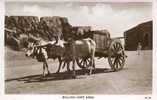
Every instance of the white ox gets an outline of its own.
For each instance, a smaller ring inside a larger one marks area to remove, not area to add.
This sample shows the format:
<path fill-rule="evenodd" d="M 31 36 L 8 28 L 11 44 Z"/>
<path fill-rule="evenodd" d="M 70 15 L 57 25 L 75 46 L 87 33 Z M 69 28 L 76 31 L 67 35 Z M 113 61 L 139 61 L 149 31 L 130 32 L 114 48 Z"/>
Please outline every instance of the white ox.
<path fill-rule="evenodd" d="M 65 43 L 63 48 L 63 52 L 64 50 L 65 52 L 64 58 L 66 59 L 68 65 L 68 62 L 72 61 L 73 62 L 72 69 L 73 67 L 73 72 L 74 78 L 76 74 L 75 73 L 75 63 L 77 59 L 88 58 L 92 59 L 91 60 L 89 68 L 90 72 L 89 70 L 89 75 L 92 74 L 92 69 L 96 68 L 95 67 L 95 61 L 94 59 L 95 55 L 95 51 L 96 45 L 95 41 L 89 38 L 85 38 L 87 39 L 83 39 L 74 41 L 70 41 L 67 43 Z M 61 47 L 63 46 L 63 45 L 57 45 Z"/>
<path fill-rule="evenodd" d="M 66 51 L 63 51 L 63 47 L 61 42 L 65 42 L 64 41 L 60 41 L 60 42 L 56 44 L 55 41 L 46 42 L 44 41 L 39 40 L 41 41 L 36 41 L 28 44 L 28 47 L 25 55 L 28 57 L 30 56 L 37 59 L 38 62 L 43 62 L 43 76 L 47 75 L 46 74 L 45 72 L 46 70 L 44 69 L 47 69 L 47 73 L 50 74 L 50 72 L 48 68 L 47 60 L 50 59 L 58 59 L 59 61 L 59 68 L 57 72 L 58 73 L 63 62 L 64 62 L 64 66 L 65 66 L 66 61 L 65 63 L 63 59 L 63 55 L 65 54 L 62 54 Z M 67 69 L 68 70 L 70 70 L 68 66 Z M 56 45 L 60 45 L 61 46 L 56 46 Z M 60 52 L 61 51 L 63 52 Z"/>
<path fill-rule="evenodd" d="M 63 61 L 64 61 L 64 67 L 66 62 L 67 64 L 67 68 L 69 71 L 69 64 L 71 60 L 73 63 L 73 74 L 74 78 L 76 76 L 75 71 L 75 63 L 76 59 L 82 58 L 85 57 L 91 58 L 90 69 L 90 75 L 92 72 L 92 66 L 93 68 L 95 67 L 95 63 L 94 59 L 95 53 L 96 44 L 95 43 L 92 39 L 88 38 L 86 39 L 78 40 L 70 42 L 66 42 L 62 40 L 59 40 L 57 44 L 54 41 L 50 42 L 45 42 L 41 41 L 37 43 L 33 43 L 29 44 L 28 49 L 26 53 L 26 56 L 32 56 L 33 58 L 36 57 L 36 58 L 39 62 L 43 62 L 43 76 L 45 76 L 45 68 L 47 69 L 47 73 L 50 74 L 50 72 L 48 68 L 47 59 L 51 58 L 55 59 L 58 58 L 59 62 L 59 67 L 57 72 L 59 72 L 60 69 Z"/>

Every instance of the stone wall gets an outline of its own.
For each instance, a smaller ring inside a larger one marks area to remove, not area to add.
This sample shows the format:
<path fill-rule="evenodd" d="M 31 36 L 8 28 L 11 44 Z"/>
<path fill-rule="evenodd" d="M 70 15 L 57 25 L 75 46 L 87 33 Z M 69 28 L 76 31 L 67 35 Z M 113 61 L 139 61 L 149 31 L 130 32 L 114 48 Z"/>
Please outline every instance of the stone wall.
<path fill-rule="evenodd" d="M 144 50 L 151 50 L 152 48 L 152 21 L 148 21 L 150 22 L 146 22 L 138 25 L 124 32 L 125 42 L 125 49 L 128 50 L 137 50 L 137 46 L 139 42 L 141 43 L 143 51 Z"/>

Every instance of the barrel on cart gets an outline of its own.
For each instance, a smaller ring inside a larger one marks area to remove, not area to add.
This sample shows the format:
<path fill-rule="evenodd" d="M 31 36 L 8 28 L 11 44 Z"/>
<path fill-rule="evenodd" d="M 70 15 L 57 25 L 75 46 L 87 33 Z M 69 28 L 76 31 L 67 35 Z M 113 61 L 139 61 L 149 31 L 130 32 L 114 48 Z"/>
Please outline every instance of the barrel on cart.
<path fill-rule="evenodd" d="M 103 58 L 107 58 L 108 60 L 108 62 L 112 70 L 115 71 L 121 70 L 124 66 L 126 57 L 124 49 L 124 45 L 123 47 L 121 40 L 118 38 L 111 39 L 110 34 L 107 30 L 103 30 L 105 31 L 92 31 L 88 33 L 88 37 L 92 38 L 96 43 L 96 48 L 95 57 Z M 88 67 L 91 61 L 90 58 L 81 58 L 77 60 L 77 63 L 80 68 L 84 68 Z"/>

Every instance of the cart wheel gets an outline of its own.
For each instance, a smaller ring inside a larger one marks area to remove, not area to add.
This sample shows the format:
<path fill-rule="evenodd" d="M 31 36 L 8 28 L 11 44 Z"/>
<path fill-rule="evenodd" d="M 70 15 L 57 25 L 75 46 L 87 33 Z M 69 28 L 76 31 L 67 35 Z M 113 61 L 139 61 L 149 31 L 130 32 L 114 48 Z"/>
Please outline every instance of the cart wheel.
<path fill-rule="evenodd" d="M 81 68 L 86 68 L 90 66 L 91 60 L 90 58 L 78 58 L 80 59 L 76 59 L 77 65 Z"/>
<path fill-rule="evenodd" d="M 109 65 L 110 65 L 112 70 L 115 71 L 121 70 L 124 66 L 125 62 L 125 56 L 124 49 L 122 45 L 120 40 L 113 40 L 109 48 L 109 54 L 108 59 Z"/>

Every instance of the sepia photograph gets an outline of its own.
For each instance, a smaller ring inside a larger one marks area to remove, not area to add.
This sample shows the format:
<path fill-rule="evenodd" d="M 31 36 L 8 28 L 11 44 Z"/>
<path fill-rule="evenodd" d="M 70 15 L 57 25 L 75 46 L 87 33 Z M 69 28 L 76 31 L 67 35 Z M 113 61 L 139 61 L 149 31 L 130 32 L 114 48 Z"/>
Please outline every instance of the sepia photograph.
<path fill-rule="evenodd" d="M 82 2 L 76 1 L 50 2 L 35 0 L 36 1 L 5 0 L 4 30 L 4 88 L 5 94 L 35 94 L 40 95 L 40 94 L 63 95 L 152 95 L 153 89 L 153 55 L 153 27 L 152 2 L 90 2 L 86 1 Z M 145 98 L 144 100 L 150 99 Z"/>

